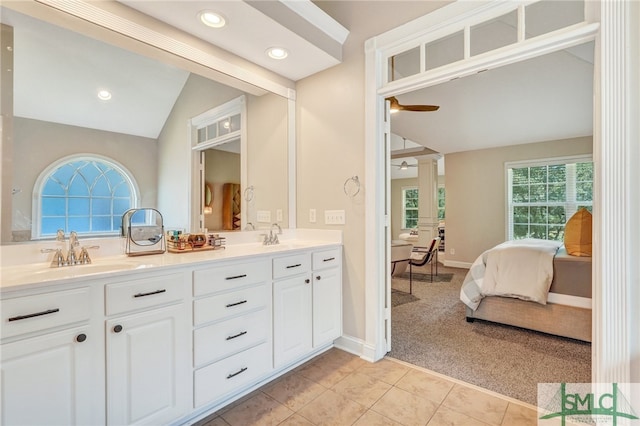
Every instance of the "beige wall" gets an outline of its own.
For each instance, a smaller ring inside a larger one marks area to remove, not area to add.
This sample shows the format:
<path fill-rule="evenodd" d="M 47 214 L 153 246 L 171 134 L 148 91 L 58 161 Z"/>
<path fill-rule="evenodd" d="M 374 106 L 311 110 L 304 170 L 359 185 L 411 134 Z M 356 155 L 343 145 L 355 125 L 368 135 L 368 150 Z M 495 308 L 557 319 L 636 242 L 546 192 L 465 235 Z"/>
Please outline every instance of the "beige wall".
<path fill-rule="evenodd" d="M 247 115 L 248 185 L 254 186 L 254 198 L 248 203 L 243 200 L 243 207 L 247 204 L 247 221 L 253 223 L 257 227 L 269 227 L 270 223 L 257 223 L 257 211 L 271 211 L 271 223 L 278 222 L 286 228 L 289 222 L 288 209 L 288 148 L 287 139 L 288 135 L 287 120 L 288 108 L 286 99 L 273 94 L 268 94 L 260 97 L 249 96 L 247 103 Z M 282 221 L 277 221 L 276 212 L 279 208 L 283 213 Z"/>
<path fill-rule="evenodd" d="M 472 263 L 481 252 L 506 240 L 506 203 L 505 162 L 548 158 L 592 153 L 592 136 L 564 140 L 552 141 L 457 153 L 445 155 L 446 185 L 446 259 L 453 262 Z"/>
<path fill-rule="evenodd" d="M 418 178 L 409 178 L 405 179 L 395 179 L 391 181 L 391 236 L 392 240 L 398 239 L 400 233 L 406 232 L 402 227 L 402 212 L 403 208 L 402 203 L 402 189 L 406 187 L 418 187 Z"/>
<path fill-rule="evenodd" d="M 231 183 L 240 184 L 241 173 L 240 154 L 213 149 L 205 150 L 205 182 L 211 186 L 212 194 L 212 213 L 204 215 L 205 221 L 205 227 L 210 230 L 221 230 L 223 226 L 222 213 L 223 185 L 226 183 Z"/>
<path fill-rule="evenodd" d="M 69 155 L 82 153 L 97 154 L 110 158 L 121 164 L 134 176 L 140 191 L 140 206 L 155 207 L 157 200 L 157 141 L 153 139 L 41 121 L 14 117 L 14 163 L 13 186 L 23 190 L 13 198 L 13 230 L 31 230 L 32 194 L 37 177 L 50 164 Z"/>

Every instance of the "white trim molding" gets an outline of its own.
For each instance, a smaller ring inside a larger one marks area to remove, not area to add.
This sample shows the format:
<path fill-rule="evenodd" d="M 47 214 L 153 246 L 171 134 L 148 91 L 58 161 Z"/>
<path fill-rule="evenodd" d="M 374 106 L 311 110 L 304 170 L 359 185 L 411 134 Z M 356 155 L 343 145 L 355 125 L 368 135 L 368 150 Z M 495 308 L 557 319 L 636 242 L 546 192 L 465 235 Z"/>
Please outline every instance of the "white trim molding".
<path fill-rule="evenodd" d="M 611 382 L 626 383 L 640 380 L 640 340 L 637 336 L 637 325 L 640 315 L 634 313 L 640 303 L 640 265 L 640 225 L 636 224 L 640 205 L 638 127 L 639 96 L 638 26 L 640 22 L 639 1 L 602 0 L 585 3 L 586 22 L 484 54 L 476 59 L 464 60 L 418 75 L 386 84 L 382 80 L 387 65 L 385 58 L 400 45 L 407 46 L 428 35 L 429 31 L 443 33 L 460 26 L 461 21 L 473 21 L 479 16 L 491 14 L 491 9 L 504 8 L 507 1 L 475 2 L 458 1 L 416 20 L 367 41 L 365 45 L 365 137 L 365 156 L 368 166 L 366 178 L 368 213 L 365 244 L 366 294 L 366 344 L 376 348 L 376 357 L 381 353 L 386 342 L 381 331 L 385 320 L 382 297 L 385 281 L 380 265 L 384 262 L 385 211 L 383 201 L 388 190 L 380 177 L 384 175 L 385 159 L 381 159 L 384 147 L 382 98 L 438 84 L 454 77 L 461 77 L 475 72 L 480 68 L 492 68 L 519 61 L 595 39 L 594 94 L 594 224 L 592 381 L 597 382 Z"/>

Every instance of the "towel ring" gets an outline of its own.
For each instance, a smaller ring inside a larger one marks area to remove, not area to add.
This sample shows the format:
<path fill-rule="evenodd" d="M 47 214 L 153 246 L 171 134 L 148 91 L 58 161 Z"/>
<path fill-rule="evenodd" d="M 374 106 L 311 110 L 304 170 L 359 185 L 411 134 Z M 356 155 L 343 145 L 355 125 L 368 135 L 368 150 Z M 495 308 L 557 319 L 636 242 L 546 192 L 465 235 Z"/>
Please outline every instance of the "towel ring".
<path fill-rule="evenodd" d="M 254 189 L 253 185 L 251 185 L 244 190 L 244 196 L 245 200 L 247 203 L 251 201 L 253 199 L 254 195 Z"/>
<path fill-rule="evenodd" d="M 361 184 L 357 175 L 356 175 L 349 178 L 345 181 L 344 186 L 343 188 L 346 195 L 350 197 L 355 197 L 360 191 Z"/>

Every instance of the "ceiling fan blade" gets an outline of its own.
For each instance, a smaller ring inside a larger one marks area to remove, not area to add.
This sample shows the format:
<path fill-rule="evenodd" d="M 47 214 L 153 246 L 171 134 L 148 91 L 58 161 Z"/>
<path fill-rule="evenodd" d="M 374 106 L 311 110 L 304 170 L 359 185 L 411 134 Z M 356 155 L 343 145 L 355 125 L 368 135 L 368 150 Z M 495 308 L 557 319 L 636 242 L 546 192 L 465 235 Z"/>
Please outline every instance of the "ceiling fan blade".
<path fill-rule="evenodd" d="M 392 111 L 407 111 L 424 112 L 435 111 L 439 109 L 439 106 L 433 105 L 403 105 L 398 102 L 397 98 L 393 97 L 386 98 L 390 101 L 390 106 Z"/>
<path fill-rule="evenodd" d="M 433 105 L 399 105 L 399 109 L 402 110 L 406 111 L 425 112 L 435 111 L 439 109 L 439 106 Z"/>

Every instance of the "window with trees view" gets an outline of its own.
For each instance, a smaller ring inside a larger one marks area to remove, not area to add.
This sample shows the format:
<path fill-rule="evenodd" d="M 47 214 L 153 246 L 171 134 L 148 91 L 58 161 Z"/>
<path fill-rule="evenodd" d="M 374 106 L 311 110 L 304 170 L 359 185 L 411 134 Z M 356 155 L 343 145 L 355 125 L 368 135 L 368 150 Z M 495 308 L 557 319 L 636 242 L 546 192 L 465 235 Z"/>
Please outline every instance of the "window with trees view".
<path fill-rule="evenodd" d="M 441 222 L 445 220 L 445 188 L 443 187 L 438 187 L 438 221 Z"/>
<path fill-rule="evenodd" d="M 413 187 L 411 188 L 403 188 L 402 192 L 403 200 L 403 229 L 409 229 L 416 228 L 418 224 L 418 188 Z"/>
<path fill-rule="evenodd" d="M 590 157 L 577 157 L 522 163 L 507 163 L 508 195 L 508 239 L 535 238 L 553 240 L 563 240 L 566 221 L 579 209 L 584 207 L 592 212 L 593 198 L 593 164 Z"/>

